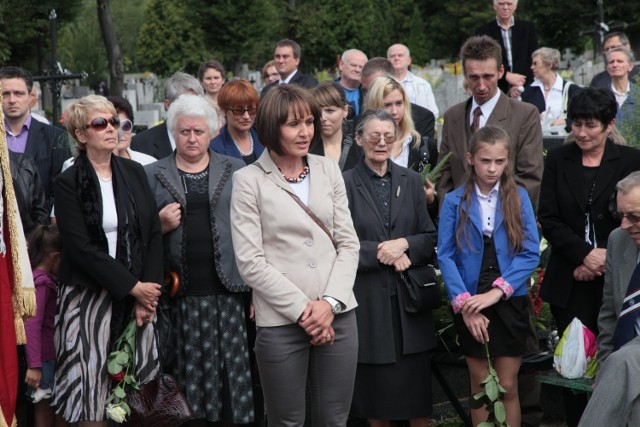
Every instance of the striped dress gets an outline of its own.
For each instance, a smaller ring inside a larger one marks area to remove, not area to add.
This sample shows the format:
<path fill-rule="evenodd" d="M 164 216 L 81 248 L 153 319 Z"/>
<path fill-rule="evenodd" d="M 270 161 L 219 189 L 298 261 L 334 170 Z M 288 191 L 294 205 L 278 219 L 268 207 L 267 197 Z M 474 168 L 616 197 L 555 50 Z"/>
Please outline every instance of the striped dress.
<path fill-rule="evenodd" d="M 54 340 L 57 354 L 54 393 L 52 407 L 69 422 L 90 421 L 106 421 L 105 402 L 112 386 L 107 370 L 107 360 L 109 355 L 111 340 L 118 337 L 110 337 L 110 324 L 112 312 L 111 298 L 106 290 L 96 291 L 81 286 L 63 285 L 59 291 Z M 142 384 L 154 378 L 157 374 L 159 366 L 153 324 L 146 324 L 137 330 L 136 339 L 136 379 Z"/>

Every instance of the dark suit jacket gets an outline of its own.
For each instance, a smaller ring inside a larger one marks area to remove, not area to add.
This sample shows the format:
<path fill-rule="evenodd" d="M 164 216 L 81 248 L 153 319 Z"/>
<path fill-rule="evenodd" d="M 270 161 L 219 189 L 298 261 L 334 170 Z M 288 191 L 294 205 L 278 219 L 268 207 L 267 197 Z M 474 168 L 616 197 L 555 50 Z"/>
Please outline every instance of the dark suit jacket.
<path fill-rule="evenodd" d="M 526 189 L 535 208 L 538 198 L 543 168 L 543 140 L 538 110 L 532 105 L 508 97 L 500 93 L 500 97 L 486 124 L 502 127 L 510 137 L 511 148 L 509 155 L 509 161 L 514 167 L 516 183 Z M 467 168 L 466 154 L 469 146 L 470 132 L 469 114 L 472 102 L 470 97 L 467 101 L 457 104 L 445 112 L 441 146 L 439 155 L 442 157 L 449 152 L 454 152 L 448 163 L 442 168 L 442 174 L 437 186 L 439 190 L 441 197 L 449 191 L 461 185 L 464 181 Z"/>
<path fill-rule="evenodd" d="M 393 345 L 395 332 L 392 323 L 391 296 L 400 284 L 399 276 L 392 267 L 380 264 L 377 258 L 377 247 L 380 242 L 405 237 L 409 244 L 408 256 L 413 264 L 427 264 L 434 260 L 435 228 L 428 214 L 420 174 L 389 162 L 392 189 L 391 193 L 390 224 L 385 226 L 379 207 L 379 203 L 369 176 L 369 171 L 362 160 L 352 169 L 344 173 L 344 177 L 351 214 L 360 243 L 359 263 L 354 290 L 359 305 L 356 309 L 359 340 L 358 363 L 392 363 L 396 361 Z M 403 353 L 410 354 L 429 350 L 436 345 L 432 315 L 430 311 L 417 314 L 409 314 L 403 309 L 402 298 L 398 293 L 398 301 L 402 333 Z"/>
<path fill-rule="evenodd" d="M 550 244 L 552 249 L 540 295 L 546 301 L 559 307 L 567 307 L 573 286 L 580 286 L 582 282 L 576 283 L 573 278 L 573 270 L 580 264 L 593 248 L 585 239 L 585 214 L 590 187 L 586 185 L 582 161 L 582 152 L 576 143 L 558 147 L 549 152 L 546 159 L 541 189 L 538 218 L 544 236 Z M 609 233 L 620 224 L 611 215 L 613 196 L 617 182 L 632 172 L 640 169 L 640 151 L 634 148 L 617 145 L 607 140 L 604 153 L 597 175 L 592 204 L 589 213 L 595 229 L 598 248 L 606 248 Z M 595 279 L 602 284 L 603 278 Z"/>
<path fill-rule="evenodd" d="M 416 131 L 422 136 L 425 136 L 431 139 L 435 139 L 435 118 L 433 113 L 429 110 L 421 106 L 412 103 L 411 106 L 412 117 Z"/>
<path fill-rule="evenodd" d="M 32 119 L 26 144 L 25 153 L 33 158 L 37 167 L 44 191 L 45 197 L 45 208 L 49 213 L 53 204 L 53 184 L 56 177 L 60 174 L 64 161 L 72 156 L 70 147 L 68 134 L 63 129 L 50 125 L 45 124 L 34 119 Z"/>
<path fill-rule="evenodd" d="M 308 89 L 315 88 L 319 83 L 317 79 L 311 75 L 302 74 L 299 69 L 292 78 L 289 83 L 298 85 Z M 272 88 L 278 85 L 280 82 L 274 82 L 264 87 L 261 92 L 261 98 Z"/>
<path fill-rule="evenodd" d="M 75 173 L 76 167 L 72 166 L 59 176 L 55 184 L 55 207 L 56 217 L 63 245 L 59 275 L 62 282 L 78 286 L 85 286 L 98 291 L 102 289 L 106 289 L 115 301 L 125 298 L 137 281 L 161 283 L 163 277 L 162 262 L 162 239 L 159 219 L 154 198 L 151 192 L 145 172 L 140 164 L 132 160 L 113 156 L 111 162 L 120 162 L 126 182 L 135 199 L 141 230 L 143 253 L 141 278 L 133 276 L 125 266 L 110 256 L 108 252 L 89 236 L 76 186 Z M 99 188 L 98 179 L 94 172 L 95 185 Z"/>
<path fill-rule="evenodd" d="M 514 18 L 514 24 L 511 30 L 512 58 L 513 68 L 509 67 L 507 52 L 505 48 L 500 27 L 495 19 L 476 30 L 476 35 L 488 35 L 497 41 L 500 45 L 502 49 L 502 54 L 505 73 L 499 83 L 499 88 L 506 94 L 509 89 L 509 85 L 506 79 L 506 70 L 527 76 L 526 84 L 530 84 L 533 80 L 533 74 L 530 68 L 532 61 L 531 55 L 539 47 L 537 34 L 534 23 Z"/>
<path fill-rule="evenodd" d="M 50 224 L 50 215 L 51 209 L 47 210 L 45 206 L 46 202 L 44 190 L 42 184 L 36 164 L 30 156 L 25 154 L 9 151 L 10 170 L 15 191 L 17 203 L 24 231 L 27 234 L 40 224 L 45 225 Z"/>
<path fill-rule="evenodd" d="M 161 159 L 173 153 L 168 133 L 166 121 L 156 126 L 152 127 L 133 136 L 131 144 L 131 149 L 147 154 L 157 159 Z"/>

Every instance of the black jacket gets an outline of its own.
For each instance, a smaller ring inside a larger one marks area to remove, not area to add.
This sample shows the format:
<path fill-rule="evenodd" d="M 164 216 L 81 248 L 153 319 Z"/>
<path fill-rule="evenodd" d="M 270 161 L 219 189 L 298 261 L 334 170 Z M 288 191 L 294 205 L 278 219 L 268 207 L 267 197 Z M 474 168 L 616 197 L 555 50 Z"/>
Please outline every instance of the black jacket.
<path fill-rule="evenodd" d="M 358 362 L 378 364 L 395 362 L 393 341 L 395 332 L 392 325 L 391 296 L 399 285 L 399 276 L 392 267 L 380 264 L 377 259 L 377 245 L 383 241 L 405 237 L 409 244 L 408 256 L 413 264 L 425 264 L 433 261 L 435 241 L 435 228 L 428 214 L 421 178 L 419 174 L 397 165 L 389 161 L 392 188 L 389 227 L 385 226 L 378 205 L 378 201 L 365 164 L 362 160 L 352 169 L 344 173 L 344 177 L 349 205 L 356 232 L 360 241 L 360 252 L 358 270 L 354 287 L 354 292 L 359 305 L 356 309 L 359 341 L 359 351 Z M 431 311 L 411 315 L 404 311 L 400 293 L 398 300 L 402 333 L 403 354 L 410 354 L 429 350 L 437 345 Z"/>
<path fill-rule="evenodd" d="M 296 73 L 292 78 L 288 84 L 295 84 L 308 89 L 315 88 L 319 83 L 317 79 L 311 75 L 302 74 L 298 69 Z M 280 82 L 274 82 L 264 87 L 261 92 L 260 96 L 262 97 L 272 88 L 278 85 Z"/>
<path fill-rule="evenodd" d="M 476 30 L 476 35 L 488 35 L 497 41 L 501 47 L 505 73 L 499 82 L 499 88 L 506 94 L 509 89 L 509 85 L 506 79 L 506 71 L 518 73 L 526 76 L 526 81 L 525 85 L 530 84 L 533 80 L 533 74 L 531 68 L 532 60 L 531 56 L 534 51 L 538 49 L 538 38 L 534 23 L 514 18 L 514 24 L 511 30 L 512 57 L 513 67 L 510 68 L 500 26 L 495 19 Z"/>
<path fill-rule="evenodd" d="M 169 137 L 166 122 L 164 122 L 156 126 L 150 128 L 133 136 L 131 144 L 131 149 L 147 154 L 157 159 L 161 159 L 173 153 L 173 151 Z"/>
<path fill-rule="evenodd" d="M 46 203 L 44 189 L 34 160 L 28 155 L 9 151 L 10 169 L 20 215 L 25 234 L 30 232 L 36 225 L 40 224 L 45 225 L 50 223 L 49 211 L 45 207 Z"/>

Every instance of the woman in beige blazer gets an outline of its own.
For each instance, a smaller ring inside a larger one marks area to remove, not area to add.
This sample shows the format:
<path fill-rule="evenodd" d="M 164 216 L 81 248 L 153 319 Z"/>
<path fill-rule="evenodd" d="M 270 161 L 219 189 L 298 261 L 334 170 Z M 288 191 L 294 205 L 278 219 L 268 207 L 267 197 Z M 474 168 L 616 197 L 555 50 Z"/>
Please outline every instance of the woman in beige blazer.
<path fill-rule="evenodd" d="M 266 149 L 257 162 L 234 173 L 231 206 L 232 235 L 238 268 L 243 279 L 252 289 L 257 326 L 255 349 L 270 424 L 281 426 L 303 426 L 305 417 L 305 391 L 309 382 L 313 425 L 345 425 L 352 397 L 357 357 L 357 333 L 354 309 L 357 305 L 352 290 L 358 263 L 359 243 L 350 216 L 344 183 L 337 163 L 331 159 L 308 154 L 309 147 L 319 128 L 319 110 L 306 90 L 290 85 L 274 87 L 261 101 L 257 114 L 258 134 Z"/>

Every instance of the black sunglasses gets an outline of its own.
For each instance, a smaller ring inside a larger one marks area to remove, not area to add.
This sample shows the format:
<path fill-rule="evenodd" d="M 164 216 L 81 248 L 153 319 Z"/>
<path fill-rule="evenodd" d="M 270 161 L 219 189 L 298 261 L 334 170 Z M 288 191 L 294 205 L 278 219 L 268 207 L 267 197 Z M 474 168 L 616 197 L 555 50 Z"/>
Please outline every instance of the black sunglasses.
<path fill-rule="evenodd" d="M 120 121 L 119 117 L 114 115 L 108 119 L 102 117 L 98 117 L 92 120 L 91 123 L 87 124 L 85 128 L 93 128 L 99 131 L 105 130 L 110 123 L 114 128 L 118 129 L 120 125 Z"/>
<path fill-rule="evenodd" d="M 255 116 L 257 111 L 257 107 L 237 107 L 235 108 L 229 108 L 228 110 L 232 112 L 234 116 L 240 117 L 244 115 L 246 111 L 250 116 Z"/>

